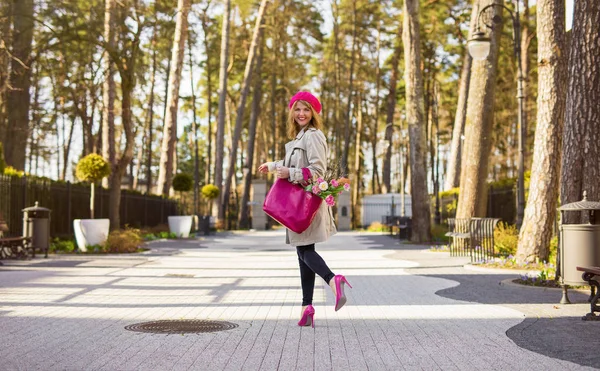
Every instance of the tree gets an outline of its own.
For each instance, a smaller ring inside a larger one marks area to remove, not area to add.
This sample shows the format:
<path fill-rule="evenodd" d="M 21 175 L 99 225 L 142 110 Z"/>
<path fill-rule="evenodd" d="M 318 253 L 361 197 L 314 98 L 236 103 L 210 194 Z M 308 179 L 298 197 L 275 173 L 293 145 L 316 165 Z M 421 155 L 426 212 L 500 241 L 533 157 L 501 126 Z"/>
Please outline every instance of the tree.
<path fill-rule="evenodd" d="M 468 97 L 471 74 L 472 59 L 466 48 L 463 52 L 463 58 L 459 84 L 458 99 L 453 129 L 444 187 L 445 191 L 446 190 L 460 186 L 461 160 L 464 128 L 466 119 Z M 479 8 L 474 5 L 471 15 L 471 20 L 469 30 L 469 40 L 472 36 L 472 33 L 476 25 Z"/>
<path fill-rule="evenodd" d="M 561 184 L 560 188 L 561 204 L 575 202 L 582 199 L 583 191 L 587 192 L 588 200 L 600 200 L 600 185 L 597 181 L 600 177 L 600 113 L 600 55 L 600 27 L 600 2 L 593 0 L 577 0 L 574 9 L 572 34 L 570 40 L 566 108 L 562 149 L 563 155 L 562 159 Z M 563 223 L 569 224 L 582 222 L 579 213 L 565 213 L 566 218 Z"/>
<path fill-rule="evenodd" d="M 352 114 L 353 93 L 354 71 L 355 67 L 357 50 L 358 49 L 357 42 L 357 30 L 358 26 L 357 7 L 357 0 L 352 0 L 352 42 L 350 60 L 350 69 L 348 75 L 348 90 L 346 110 L 345 115 L 343 144 L 342 161 L 342 171 L 345 175 L 349 174 L 348 164 L 349 150 L 351 139 L 350 129 L 352 125 Z M 357 143 L 358 146 L 361 143 Z"/>
<path fill-rule="evenodd" d="M 528 200 L 520 233 L 516 257 L 519 263 L 535 261 L 537 259 L 547 262 L 549 255 L 549 246 L 556 214 L 560 169 L 561 143 L 566 95 L 567 59 L 565 24 L 565 9 L 563 0 L 538 0 L 537 5 L 538 74 L 538 101 L 537 122 Z"/>
<path fill-rule="evenodd" d="M 397 86 L 399 62 L 401 57 L 402 49 L 402 45 L 397 45 L 394 49 L 394 53 L 392 58 L 391 71 L 391 76 L 389 86 L 389 92 L 386 104 L 386 116 L 385 139 L 388 143 L 385 154 L 382 167 L 382 178 L 383 182 L 382 189 L 383 193 L 391 192 L 391 165 L 393 144 L 394 116 L 397 100 Z M 401 33 L 403 28 L 399 27 L 399 33 Z"/>
<path fill-rule="evenodd" d="M 171 65 L 173 67 L 170 72 L 168 87 L 167 107 L 163 133 L 159 174 L 157 185 L 157 194 L 168 195 L 170 190 L 173 176 L 175 147 L 177 140 L 177 112 L 179 97 L 179 92 L 186 40 L 188 28 L 188 15 L 190 8 L 190 0 L 178 0 L 178 12 L 174 36 Z"/>
<path fill-rule="evenodd" d="M 5 141 L 5 136 L 7 113 L 6 99 L 7 99 L 10 65 L 10 60 L 8 50 L 8 45 L 10 44 L 11 22 L 12 17 L 11 10 L 11 1 L 5 0 L 0 1 L 0 142 Z"/>
<path fill-rule="evenodd" d="M 116 0 L 105 0 L 105 7 L 104 32 L 105 52 L 103 59 L 103 68 L 105 72 L 105 77 L 103 83 L 103 95 L 102 130 L 102 155 L 109 163 L 113 169 L 108 179 L 102 182 L 104 187 L 108 187 L 117 173 L 113 170 L 116 165 L 115 155 L 115 120 L 114 107 L 116 92 L 116 85 L 114 79 L 115 70 L 113 60 L 108 53 L 115 48 L 115 20 Z"/>
<path fill-rule="evenodd" d="M 215 160 L 215 185 L 221 190 L 223 186 L 222 182 L 223 178 L 224 146 L 225 123 L 226 113 L 227 81 L 227 73 L 229 50 L 229 36 L 230 26 L 229 26 L 231 7 L 231 0 L 225 0 L 225 12 L 223 15 L 221 39 L 220 67 L 219 74 L 219 92 L 218 121 L 216 135 Z M 220 214 L 221 206 L 218 212 Z"/>
<path fill-rule="evenodd" d="M 30 93 L 32 62 L 32 46 L 34 25 L 33 0 L 21 0 L 12 2 L 12 16 L 13 24 L 10 75 L 10 88 L 7 99 L 8 117 L 5 138 L 11 138 L 5 142 L 5 156 L 7 164 L 19 170 L 23 170 L 25 166 L 25 157 L 28 137 L 30 132 L 29 126 Z"/>
<path fill-rule="evenodd" d="M 264 42 L 260 34 L 259 38 L 261 45 L 257 56 L 256 71 L 254 76 L 254 80 L 252 104 L 248 134 L 248 142 L 246 156 L 246 162 L 243 168 L 248 170 L 244 172 L 242 197 L 240 205 L 240 211 L 238 219 L 238 226 L 243 229 L 250 227 L 249 217 L 250 211 L 249 205 L 251 188 L 254 169 L 254 158 L 256 135 L 258 121 L 261 111 L 262 83 L 262 65 L 264 50 Z M 261 28 L 261 35 L 263 33 Z"/>
<path fill-rule="evenodd" d="M 111 230 L 115 230 L 120 228 L 121 181 L 133 158 L 133 152 L 135 144 L 134 121 L 132 110 L 133 102 L 133 93 L 137 83 L 137 64 L 140 58 L 140 38 L 147 24 L 141 17 L 141 7 L 140 3 L 134 3 L 132 8 L 129 4 L 123 4 L 121 21 L 119 25 L 121 32 L 119 45 L 112 48 L 107 43 L 103 44 L 108 51 L 111 59 L 119 73 L 121 81 L 121 121 L 122 131 L 125 138 L 125 144 L 119 158 L 115 158 L 114 172 L 109 181 L 109 217 Z M 136 24 L 135 32 L 128 28 L 128 16 Z"/>
<path fill-rule="evenodd" d="M 488 188 L 487 184 L 489 161 L 492 144 L 491 134 L 493 122 L 495 85 L 498 60 L 499 43 L 502 27 L 498 26 L 490 34 L 491 42 L 490 51 L 486 60 L 480 61 L 473 61 L 471 69 L 471 77 L 469 86 L 465 132 L 464 148 L 470 149 L 462 152 L 460 190 L 456 218 L 468 218 L 476 216 L 484 217 L 486 213 Z M 496 0 L 475 0 L 474 7 L 481 9 Z M 494 15 L 499 15 L 499 11 L 494 7 L 488 10 Z"/>
<path fill-rule="evenodd" d="M 180 193 L 180 198 L 185 210 L 185 204 L 183 196 L 183 192 L 188 192 L 193 189 L 194 183 L 194 178 L 190 174 L 184 173 L 179 173 L 173 177 L 172 185 L 174 190 L 175 191 Z"/>
<path fill-rule="evenodd" d="M 410 148 L 411 184 L 411 189 L 413 228 L 411 240 L 415 242 L 425 242 L 431 240 L 430 223 L 430 203 L 427 191 L 426 168 L 426 130 L 424 114 L 423 81 L 421 69 L 421 59 L 419 25 L 419 0 L 405 0 L 403 19 L 403 39 L 405 66 L 406 98 L 406 119 L 408 124 Z"/>
<path fill-rule="evenodd" d="M 1 176 L 4 172 L 5 167 L 6 169 L 6 163 L 4 159 L 4 151 L 2 142 L 0 142 L 0 174 Z"/>
<path fill-rule="evenodd" d="M 229 202 L 231 182 L 236 169 L 237 150 L 242 128 L 242 123 L 244 116 L 245 106 L 252 76 L 252 71 L 257 47 L 259 43 L 260 31 L 267 2 L 267 0 L 262 0 L 260 6 L 256 20 L 255 26 L 247 60 L 241 90 L 241 96 L 238 104 L 235 127 L 232 142 L 232 147 L 229 156 L 229 164 L 227 176 L 223 191 L 223 196 L 219 213 L 219 219 L 224 219 Z"/>
<path fill-rule="evenodd" d="M 110 165 L 103 157 L 97 154 L 89 154 L 81 159 L 78 163 L 76 169 L 76 176 L 80 181 L 89 182 L 91 187 L 90 200 L 90 218 L 94 220 L 95 184 L 109 175 L 111 170 Z"/>

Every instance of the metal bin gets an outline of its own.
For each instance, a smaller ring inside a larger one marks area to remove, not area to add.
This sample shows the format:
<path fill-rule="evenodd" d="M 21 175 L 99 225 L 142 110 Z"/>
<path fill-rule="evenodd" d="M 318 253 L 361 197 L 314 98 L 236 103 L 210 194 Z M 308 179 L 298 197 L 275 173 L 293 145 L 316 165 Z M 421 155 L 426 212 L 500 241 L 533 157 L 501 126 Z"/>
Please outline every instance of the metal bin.
<path fill-rule="evenodd" d="M 35 256 L 36 249 L 43 250 L 47 259 L 48 255 L 48 250 L 50 246 L 50 217 L 51 209 L 40 207 L 36 201 L 35 206 L 23 209 L 23 237 L 30 237 L 32 246 L 33 256 Z"/>
<path fill-rule="evenodd" d="M 564 285 L 585 285 L 588 283 L 582 279 L 582 272 L 576 270 L 578 266 L 588 267 L 593 266 L 597 267 L 600 266 L 600 224 L 596 224 L 595 212 L 600 210 L 600 202 L 588 201 L 586 192 L 584 192 L 583 200 L 578 202 L 570 203 L 562 206 L 558 209 L 561 213 L 561 223 L 559 227 L 560 237 L 560 250 L 559 254 L 561 283 Z M 588 224 L 563 224 L 564 218 L 564 211 L 579 212 L 588 211 Z"/>

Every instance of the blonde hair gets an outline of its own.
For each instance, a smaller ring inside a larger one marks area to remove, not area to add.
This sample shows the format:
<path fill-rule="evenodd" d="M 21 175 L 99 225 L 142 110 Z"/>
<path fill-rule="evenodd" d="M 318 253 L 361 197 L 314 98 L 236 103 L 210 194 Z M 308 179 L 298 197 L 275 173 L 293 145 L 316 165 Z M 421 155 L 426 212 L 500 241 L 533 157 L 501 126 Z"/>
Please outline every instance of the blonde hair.
<path fill-rule="evenodd" d="M 299 102 L 305 105 L 311 109 L 312 115 L 311 121 L 307 124 L 306 128 L 313 127 L 320 130 L 323 126 L 322 119 L 320 115 L 316 111 L 307 101 L 301 100 L 296 100 L 288 112 L 287 127 L 287 134 L 289 139 L 294 139 L 301 130 L 300 126 L 295 122 L 294 117 L 294 110 Z"/>

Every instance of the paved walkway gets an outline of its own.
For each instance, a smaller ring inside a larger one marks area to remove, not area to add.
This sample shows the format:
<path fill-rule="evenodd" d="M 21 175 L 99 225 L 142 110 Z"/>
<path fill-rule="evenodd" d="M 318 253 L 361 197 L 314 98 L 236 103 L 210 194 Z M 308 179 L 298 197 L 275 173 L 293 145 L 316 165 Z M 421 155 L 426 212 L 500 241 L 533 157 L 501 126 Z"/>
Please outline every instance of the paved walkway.
<path fill-rule="evenodd" d="M 7 261 L 0 271 L 0 370 L 405 370 L 585 370 L 600 366 L 600 322 L 583 322 L 579 318 L 590 310 L 585 295 L 571 292 L 572 305 L 559 305 L 560 291 L 516 286 L 507 282 L 517 274 L 493 270 L 477 270 L 463 267 L 467 260 L 425 250 L 423 246 L 403 245 L 388 237 L 376 234 L 340 233 L 318 248 L 334 272 L 345 274 L 355 289 L 347 290 L 349 302 L 339 313 L 334 311 L 331 290 L 319 281 L 315 292 L 316 328 L 297 328 L 301 297 L 295 251 L 285 245 L 283 232 L 250 232 L 206 237 L 196 240 L 153 242 L 148 253 L 125 256 L 56 256 L 28 261 Z M 240 327 L 217 333 L 165 335 L 125 331 L 124 326 L 163 319 L 203 319 L 231 321 Z"/>

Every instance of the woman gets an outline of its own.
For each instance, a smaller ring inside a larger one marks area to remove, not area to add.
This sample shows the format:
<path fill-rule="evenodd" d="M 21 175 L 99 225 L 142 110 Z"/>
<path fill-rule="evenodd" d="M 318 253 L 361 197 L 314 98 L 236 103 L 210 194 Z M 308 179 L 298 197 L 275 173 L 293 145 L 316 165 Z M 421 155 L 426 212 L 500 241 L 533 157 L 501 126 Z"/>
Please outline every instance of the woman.
<path fill-rule="evenodd" d="M 320 116 L 321 104 L 317 98 L 309 92 L 301 91 L 292 97 L 288 106 L 290 110 L 288 114 L 287 127 L 288 137 L 294 139 L 285 145 L 285 159 L 277 162 L 268 162 L 260 165 L 258 169 L 260 173 L 275 172 L 278 178 L 285 179 L 295 183 L 304 183 L 325 175 L 327 159 L 327 144 L 325 136 L 321 130 L 322 120 Z M 344 284 L 351 286 L 343 275 L 335 275 L 329 268 L 323 259 L 315 250 L 315 243 L 324 242 L 332 235 L 336 233 L 336 229 L 330 207 L 323 202 L 308 229 L 299 234 L 287 229 L 286 234 L 286 243 L 296 247 L 299 260 L 301 283 L 303 295 L 301 317 L 298 326 L 314 326 L 314 317 L 315 311 L 312 305 L 315 280 L 315 273 L 324 279 L 332 289 L 336 299 L 335 310 L 339 310 L 346 302 L 344 291 Z"/>

